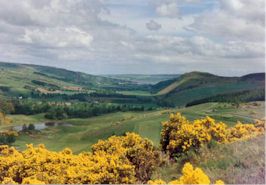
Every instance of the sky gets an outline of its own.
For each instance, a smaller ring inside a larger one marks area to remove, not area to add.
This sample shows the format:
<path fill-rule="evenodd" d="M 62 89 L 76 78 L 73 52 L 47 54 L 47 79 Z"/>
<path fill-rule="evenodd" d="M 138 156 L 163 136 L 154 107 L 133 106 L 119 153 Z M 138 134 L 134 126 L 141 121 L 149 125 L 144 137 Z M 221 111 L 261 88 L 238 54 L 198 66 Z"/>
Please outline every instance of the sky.
<path fill-rule="evenodd" d="M 14 0 L 10 1 L 0 0 L 0 61 L 43 65 L 59 67 L 91 74 L 179 74 L 192 71 L 203 71 L 220 75 L 237 76 L 255 72 L 263 72 L 265 68 L 265 0 L 22 0 Z"/>

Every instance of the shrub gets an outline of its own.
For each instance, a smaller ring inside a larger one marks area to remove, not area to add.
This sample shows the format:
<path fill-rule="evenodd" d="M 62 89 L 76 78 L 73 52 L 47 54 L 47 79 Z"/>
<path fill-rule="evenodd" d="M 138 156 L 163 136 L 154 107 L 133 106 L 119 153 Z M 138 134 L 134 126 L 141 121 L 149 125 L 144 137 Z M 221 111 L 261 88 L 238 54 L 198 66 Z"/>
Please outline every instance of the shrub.
<path fill-rule="evenodd" d="M 225 143 L 251 138 L 264 133 L 264 124 L 258 122 L 255 124 L 247 124 L 237 123 L 234 127 L 228 128 L 226 124 L 221 122 L 217 123 L 216 124 L 215 120 L 209 117 L 208 116 L 202 119 L 198 119 L 190 122 L 184 117 L 180 113 L 170 114 L 170 120 L 166 122 L 162 123 L 163 126 L 161 134 L 161 142 L 162 150 L 169 153 L 171 157 L 177 156 L 177 157 L 191 150 L 197 151 L 200 147 L 206 144 L 210 144 L 210 142 Z"/>
<path fill-rule="evenodd" d="M 28 129 L 30 131 L 36 130 L 35 129 L 35 128 L 34 124 L 29 124 Z"/>
<path fill-rule="evenodd" d="M 53 152 L 46 149 L 44 145 L 40 145 L 37 147 L 33 147 L 33 145 L 27 145 L 27 149 L 23 151 L 19 151 L 14 148 L 6 145 L 0 146 L 0 183 L 14 183 L 53 184 L 118 184 L 120 183 L 127 184 L 139 182 L 145 182 L 150 179 L 151 174 L 156 165 L 158 165 L 160 161 L 160 156 L 158 151 L 154 147 L 150 141 L 142 138 L 138 135 L 133 133 L 126 133 L 126 136 L 115 136 L 111 137 L 105 141 L 101 140 L 92 147 L 92 152 L 84 152 L 77 155 L 74 155 L 70 149 L 65 149 L 60 152 Z"/>
<path fill-rule="evenodd" d="M 114 184 L 121 183 L 135 183 L 135 174 L 134 167 L 125 157 L 117 155 L 111 155 L 101 151 L 93 153 L 81 153 L 77 155 L 72 154 L 71 149 L 66 149 L 60 152 L 53 152 L 48 150 L 42 145 L 35 147 L 28 145 L 26 150 L 21 152 L 16 150 L 14 147 L 10 147 L 6 146 L 0 146 L 0 183 L 11 182 L 32 184 L 39 184 L 43 183 L 48 184 L 81 184 L 79 183 L 87 184 L 105 184 L 110 183 Z"/>
<path fill-rule="evenodd" d="M 138 135 L 133 133 L 126 133 L 126 136 L 113 136 L 106 140 L 105 141 L 101 140 L 97 143 L 92 146 L 93 153 L 100 151 L 104 152 L 111 155 L 118 155 L 127 158 L 130 163 L 135 166 L 136 178 L 141 182 L 147 182 L 150 178 L 155 167 L 161 163 L 161 159 L 160 152 L 156 150 L 151 141 L 142 138 Z"/>
<path fill-rule="evenodd" d="M 4 113 L 0 112 L 0 125 L 3 124 L 8 124 L 12 123 L 12 119 L 6 116 Z"/>
<path fill-rule="evenodd" d="M 204 173 L 202 169 L 198 168 L 196 168 L 194 169 L 192 165 L 190 163 L 186 163 L 183 168 L 182 171 L 182 176 L 178 179 L 168 182 L 167 184 L 210 184 L 211 182 L 208 176 Z M 152 180 L 148 181 L 148 184 L 165 184 L 167 183 L 166 182 L 160 179 L 156 180 Z M 213 184 L 224 184 L 224 182 L 220 180 L 218 180 Z"/>
<path fill-rule="evenodd" d="M 2 131 L 4 132 L 0 132 L 0 145 L 9 145 L 15 142 L 16 140 L 17 135 L 18 137 L 18 133 L 15 131 Z"/>

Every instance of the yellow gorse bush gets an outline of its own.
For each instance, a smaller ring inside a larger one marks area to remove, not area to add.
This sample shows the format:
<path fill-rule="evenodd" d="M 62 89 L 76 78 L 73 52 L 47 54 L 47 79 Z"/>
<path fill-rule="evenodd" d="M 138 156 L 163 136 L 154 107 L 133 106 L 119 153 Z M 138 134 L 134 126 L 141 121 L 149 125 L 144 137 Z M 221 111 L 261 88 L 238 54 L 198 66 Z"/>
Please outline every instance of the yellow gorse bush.
<path fill-rule="evenodd" d="M 21 152 L 12 147 L 4 146 L 0 146 L 0 180 L 3 183 L 9 178 L 18 183 L 35 184 L 45 183 L 48 184 L 63 184 L 70 183 L 68 184 L 83 183 L 131 183 L 135 182 L 135 177 L 134 166 L 130 164 L 127 160 L 121 157 L 109 155 L 102 152 L 98 152 L 94 154 L 88 153 L 82 153 L 78 155 L 73 155 L 70 149 L 66 149 L 60 152 L 52 152 L 48 150 L 42 145 L 35 147 L 28 145 L 28 147 L 25 151 Z"/>
<path fill-rule="evenodd" d="M 12 147 L 5 145 L 0 146 L 0 182 L 4 184 L 20 183 L 27 184 L 81 184 L 110 184 L 108 183 L 116 184 L 121 183 L 126 184 L 140 182 L 145 179 L 149 179 L 156 162 L 159 158 L 151 142 L 142 138 L 138 135 L 133 133 L 127 133 L 126 136 L 114 136 L 105 141 L 100 141 L 92 147 L 93 152 L 84 152 L 77 155 L 74 155 L 70 149 L 65 149 L 60 152 L 55 152 L 47 150 L 44 145 L 40 145 L 37 147 L 33 147 L 33 145 L 28 145 L 26 150 L 21 152 Z"/>
<path fill-rule="evenodd" d="M 0 133 L 0 136 L 16 136 L 14 137 L 18 136 L 18 132 L 17 132 L 13 130 L 9 130 L 5 131 L 1 131 Z"/>
<path fill-rule="evenodd" d="M 163 127 L 161 134 L 161 143 L 163 151 L 168 151 L 170 154 L 172 156 L 181 154 L 191 149 L 198 149 L 203 145 L 210 142 L 211 140 L 215 141 L 219 143 L 226 143 L 251 138 L 264 133 L 264 124 L 260 123 L 252 124 L 243 124 L 239 122 L 233 127 L 229 128 L 225 123 L 221 122 L 216 123 L 215 120 L 207 116 L 206 118 L 202 119 L 198 119 L 191 122 L 179 113 L 170 115 L 170 120 L 166 122 L 162 123 Z"/>
<path fill-rule="evenodd" d="M 182 171 L 182 176 L 178 179 L 171 181 L 167 183 L 161 179 L 153 180 L 148 181 L 148 184 L 210 184 L 211 182 L 208 176 L 204 173 L 202 169 L 198 168 L 193 168 L 193 167 L 190 163 L 186 163 L 183 168 Z M 220 180 L 218 180 L 214 183 L 211 184 L 224 184 L 224 182 Z"/>
<path fill-rule="evenodd" d="M 0 125 L 8 124 L 12 123 L 12 119 L 6 116 L 4 113 L 0 112 Z"/>
<path fill-rule="evenodd" d="M 134 165 L 137 179 L 141 182 L 146 182 L 151 178 L 152 173 L 156 166 L 160 165 L 161 161 L 160 151 L 156 150 L 151 141 L 142 138 L 138 135 L 133 133 L 127 133 L 125 137 L 117 136 L 113 136 L 105 140 L 99 140 L 98 143 L 94 144 L 92 148 L 93 153 L 100 151 L 104 152 L 109 155 L 116 155 L 121 156 L 125 158 L 133 165 Z"/>

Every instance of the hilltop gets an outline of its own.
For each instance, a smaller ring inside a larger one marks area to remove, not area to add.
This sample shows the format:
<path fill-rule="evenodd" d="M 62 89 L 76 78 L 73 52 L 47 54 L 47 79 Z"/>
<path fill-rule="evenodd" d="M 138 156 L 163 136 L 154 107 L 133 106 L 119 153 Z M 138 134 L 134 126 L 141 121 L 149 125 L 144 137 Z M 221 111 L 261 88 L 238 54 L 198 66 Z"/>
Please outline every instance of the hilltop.
<path fill-rule="evenodd" d="M 192 72 L 181 75 L 177 78 L 165 81 L 160 82 L 156 84 L 152 87 L 153 93 L 157 95 L 160 99 L 177 106 L 182 106 L 186 105 L 195 101 L 199 101 L 208 102 L 208 100 L 213 101 L 220 99 L 225 99 L 226 101 L 236 96 L 241 97 L 241 100 L 246 100 L 250 99 L 255 100 L 264 100 L 264 95 L 265 73 L 258 73 L 250 74 L 240 77 L 226 77 L 214 75 L 209 73 L 197 72 Z"/>

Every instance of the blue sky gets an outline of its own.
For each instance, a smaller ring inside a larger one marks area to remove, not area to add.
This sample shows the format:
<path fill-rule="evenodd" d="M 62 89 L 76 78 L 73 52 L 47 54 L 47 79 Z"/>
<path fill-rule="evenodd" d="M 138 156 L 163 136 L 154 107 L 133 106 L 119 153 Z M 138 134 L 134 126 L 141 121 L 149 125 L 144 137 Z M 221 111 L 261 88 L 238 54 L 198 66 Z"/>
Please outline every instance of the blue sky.
<path fill-rule="evenodd" d="M 81 71 L 92 74 L 120 74 L 133 73 L 152 74 L 183 73 L 193 71 L 205 71 L 221 75 L 236 76 L 254 72 L 261 72 L 265 70 L 264 55 L 265 48 L 264 43 L 265 21 L 264 0 L 137 0 L 37 0 L 14 0 L 12 1 L 0 1 L 0 60 L 6 62 L 27 63 L 61 67 L 77 71 Z"/>

